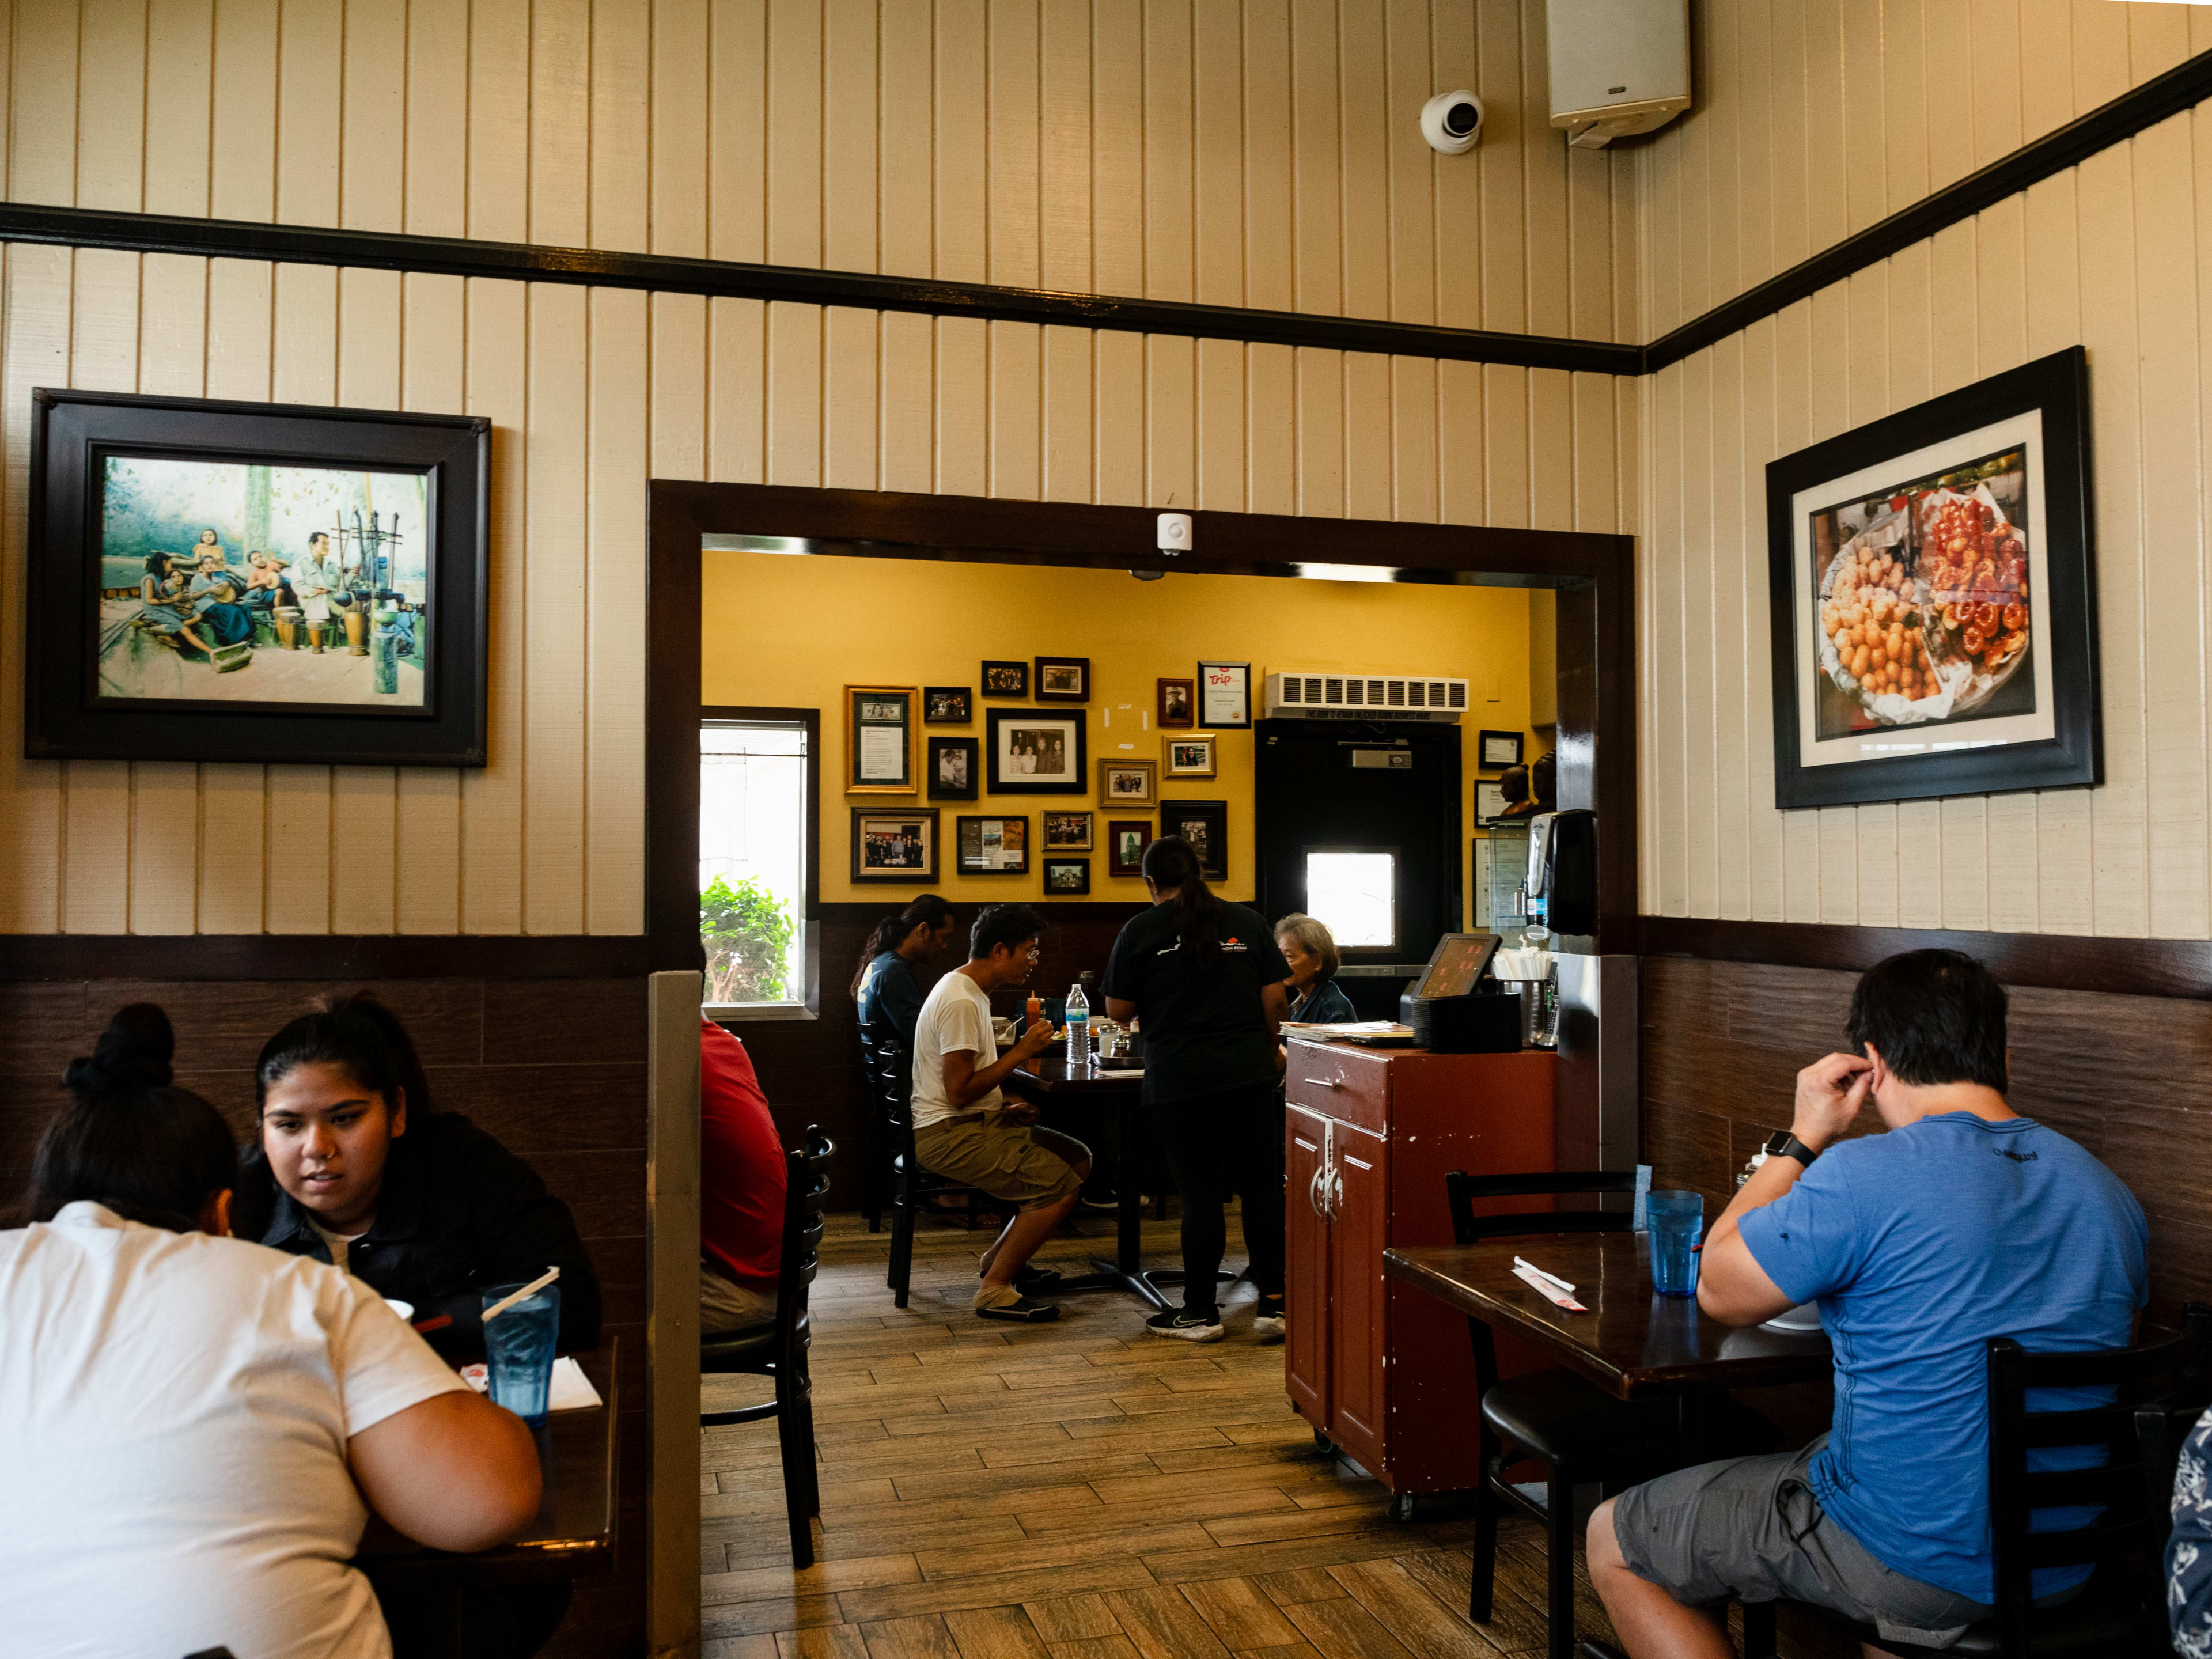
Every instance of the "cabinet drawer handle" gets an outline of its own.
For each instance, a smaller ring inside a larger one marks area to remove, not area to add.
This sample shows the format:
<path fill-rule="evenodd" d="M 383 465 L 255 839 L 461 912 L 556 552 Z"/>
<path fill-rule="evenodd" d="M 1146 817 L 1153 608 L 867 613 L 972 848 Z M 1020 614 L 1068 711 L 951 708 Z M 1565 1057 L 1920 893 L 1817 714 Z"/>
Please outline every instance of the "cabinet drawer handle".
<path fill-rule="evenodd" d="M 1340 1079 L 1309 1079 L 1302 1080 L 1309 1085 L 1323 1087 L 1332 1090 L 1341 1090 L 1344 1085 Z"/>

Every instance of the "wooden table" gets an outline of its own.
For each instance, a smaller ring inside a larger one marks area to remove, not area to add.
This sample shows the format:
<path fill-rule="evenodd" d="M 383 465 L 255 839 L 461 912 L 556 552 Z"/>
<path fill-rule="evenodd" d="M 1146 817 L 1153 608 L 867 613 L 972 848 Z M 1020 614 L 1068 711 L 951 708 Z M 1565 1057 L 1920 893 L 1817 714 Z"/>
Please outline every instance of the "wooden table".
<path fill-rule="evenodd" d="M 1725 1325 L 1702 1314 L 1693 1297 L 1662 1297 L 1651 1291 L 1647 1238 L 1641 1234 L 1517 1236 L 1464 1246 L 1424 1246 L 1385 1250 L 1385 1271 L 1498 1330 L 1509 1330 L 1622 1400 L 1711 1394 L 1737 1388 L 1823 1380 L 1831 1375 L 1830 1346 L 1824 1332 L 1794 1334 Z M 1577 1285 L 1574 1297 L 1590 1310 L 1577 1315 L 1553 1305 L 1512 1274 L 1516 1254 Z"/>
<path fill-rule="evenodd" d="M 510 1583 L 572 1579 L 611 1570 L 613 1565 L 618 1402 L 616 1382 L 617 1340 L 609 1340 L 600 1349 L 574 1356 L 605 1403 L 595 1408 L 553 1413 L 535 1435 L 544 1483 L 539 1514 L 519 1537 L 482 1553 L 458 1554 L 417 1545 L 373 1516 L 356 1559 L 374 1582 L 410 1585 L 435 1583 L 462 1588 L 478 1583 Z"/>

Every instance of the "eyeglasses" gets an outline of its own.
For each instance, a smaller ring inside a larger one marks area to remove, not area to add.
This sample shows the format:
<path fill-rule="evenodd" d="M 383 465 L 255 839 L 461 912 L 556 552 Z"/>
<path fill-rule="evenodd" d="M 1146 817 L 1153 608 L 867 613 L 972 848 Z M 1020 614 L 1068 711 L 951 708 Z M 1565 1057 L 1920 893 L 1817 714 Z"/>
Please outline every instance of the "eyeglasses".
<path fill-rule="evenodd" d="M 1033 944 L 1026 952 L 1027 960 L 1033 965 L 1041 960 L 1042 954 L 1041 946 Z"/>

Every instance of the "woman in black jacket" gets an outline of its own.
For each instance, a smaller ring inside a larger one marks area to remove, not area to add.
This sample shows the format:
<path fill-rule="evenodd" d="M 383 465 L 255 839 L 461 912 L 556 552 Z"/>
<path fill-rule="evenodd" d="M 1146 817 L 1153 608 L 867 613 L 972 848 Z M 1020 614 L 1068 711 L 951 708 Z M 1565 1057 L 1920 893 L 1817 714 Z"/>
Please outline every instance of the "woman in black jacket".
<path fill-rule="evenodd" d="M 569 1211 L 529 1165 L 463 1116 L 436 1114 L 414 1044 L 398 1018 L 371 994 L 331 998 L 280 1030 L 264 1048 L 255 1071 L 259 1133 L 241 1170 L 240 1236 L 340 1266 L 387 1297 L 412 1304 L 417 1328 L 448 1359 L 482 1358 L 482 1293 L 486 1287 L 536 1279 L 550 1267 L 560 1267 L 562 1352 L 595 1348 L 602 1315 L 597 1277 Z"/>

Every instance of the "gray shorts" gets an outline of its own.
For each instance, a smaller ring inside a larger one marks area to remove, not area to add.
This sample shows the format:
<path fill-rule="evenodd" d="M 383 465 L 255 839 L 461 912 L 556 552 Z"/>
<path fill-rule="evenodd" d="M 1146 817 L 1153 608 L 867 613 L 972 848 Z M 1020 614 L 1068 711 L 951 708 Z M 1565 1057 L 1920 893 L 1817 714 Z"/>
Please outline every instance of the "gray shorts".
<path fill-rule="evenodd" d="M 1800 1451 L 1713 1462 L 1671 1474 L 1621 1493 L 1614 1501 L 1613 1532 L 1628 1569 L 1690 1606 L 1720 1605 L 1731 1599 L 1753 1603 L 1787 1599 L 1826 1607 L 1859 1622 L 1874 1624 L 1885 1638 L 1940 1648 L 1953 1645 L 1970 1625 L 1993 1617 L 1994 1608 L 1890 1570 L 1821 1510 L 1807 1478 L 1808 1466 L 1829 1439 L 1825 1433 Z"/>
<path fill-rule="evenodd" d="M 1076 1139 L 1049 1129 L 1008 1122 L 999 1109 L 939 1121 L 915 1129 L 915 1149 L 924 1169 L 1028 1210 L 1039 1209 L 1079 1191 L 1082 1179 L 1075 1169 L 1090 1158 L 1090 1149 Z"/>

